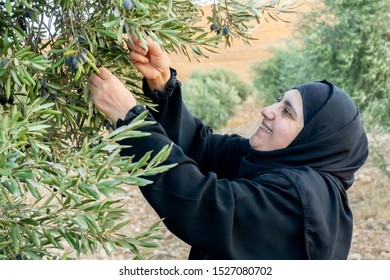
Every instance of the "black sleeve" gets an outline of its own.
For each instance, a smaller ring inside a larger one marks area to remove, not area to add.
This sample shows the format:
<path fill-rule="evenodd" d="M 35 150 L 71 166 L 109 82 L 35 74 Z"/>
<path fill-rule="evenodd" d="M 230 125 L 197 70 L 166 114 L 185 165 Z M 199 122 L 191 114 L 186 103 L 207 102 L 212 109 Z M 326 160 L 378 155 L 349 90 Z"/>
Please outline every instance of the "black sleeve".
<path fill-rule="evenodd" d="M 148 97 L 157 105 L 156 110 L 151 110 L 150 112 L 153 116 L 155 120 L 159 122 L 166 132 L 168 136 L 174 143 L 178 145 L 186 152 L 189 148 L 196 131 L 197 125 L 196 121 L 182 100 L 181 83 L 176 78 L 176 71 L 171 68 L 171 76 L 164 91 L 151 91 L 145 78 L 143 80 L 143 93 Z"/>
<path fill-rule="evenodd" d="M 170 231 L 189 244 L 213 258 L 220 259 L 250 259 L 267 258 L 270 250 L 268 246 L 280 254 L 275 254 L 275 258 L 285 258 L 285 249 L 288 244 L 294 253 L 294 246 L 301 242 L 290 239 L 297 237 L 302 226 L 299 217 L 301 213 L 297 194 L 286 180 L 281 180 L 279 184 L 274 184 L 275 177 L 270 178 L 262 183 L 242 179 L 230 180 L 218 178 L 215 172 L 201 173 L 195 161 L 186 155 L 178 145 L 173 144 L 171 152 L 165 164 L 177 163 L 177 166 L 163 173 L 148 177 L 154 183 L 141 188 L 144 197 L 163 220 Z M 153 150 L 155 154 L 164 146 L 172 143 L 160 124 L 156 122 L 155 124 L 146 126 L 140 129 L 152 135 L 146 137 L 123 140 L 121 144 L 130 146 L 122 151 L 122 155 L 135 155 L 135 160 L 140 159 L 146 152 Z M 128 117 L 129 122 L 136 112 L 129 112 Z M 150 114 L 147 119 L 154 120 Z"/>
<path fill-rule="evenodd" d="M 218 135 L 213 133 L 212 129 L 204 125 L 200 120 L 193 116 L 183 101 L 180 81 L 176 80 L 176 71 L 171 68 L 171 76 L 165 91 L 151 91 L 145 79 L 143 81 L 143 90 L 145 95 L 152 99 L 157 106 L 157 111 L 150 111 L 156 121 L 158 121 L 170 139 L 181 148 L 183 152 L 197 163 L 202 172 L 216 172 L 219 177 L 228 178 L 233 178 L 235 175 L 242 157 L 248 153 L 250 149 L 249 141 L 241 136 L 235 135 Z"/>

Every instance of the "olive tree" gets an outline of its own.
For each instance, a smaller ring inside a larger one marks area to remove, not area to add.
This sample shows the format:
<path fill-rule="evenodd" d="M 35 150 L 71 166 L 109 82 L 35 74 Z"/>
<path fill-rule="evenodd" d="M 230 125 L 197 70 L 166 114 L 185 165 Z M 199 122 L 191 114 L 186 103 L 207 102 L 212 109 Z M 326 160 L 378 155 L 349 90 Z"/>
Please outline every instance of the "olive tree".
<path fill-rule="evenodd" d="M 149 152 L 139 161 L 133 161 L 133 156 L 121 157 L 118 140 L 128 137 L 145 137 L 137 128 L 148 124 L 143 113 L 129 125 L 113 130 L 113 125 L 97 112 L 90 100 L 88 89 L 88 76 L 93 71 L 98 72 L 100 64 L 107 67 L 134 93 L 139 102 L 152 110 L 156 110 L 149 100 L 142 95 L 139 74 L 132 66 L 124 40 L 139 39 L 146 49 L 145 39 L 149 36 L 160 44 L 168 52 L 184 53 L 190 58 L 205 56 L 211 51 L 216 51 L 220 44 L 228 46 L 237 38 L 249 44 L 251 28 L 262 20 L 276 19 L 280 13 L 292 11 L 295 1 L 215 1 L 202 9 L 195 1 L 177 0 L 101 0 L 97 1 L 77 0 L 0 0 L 0 190 L 0 259 L 53 259 L 77 257 L 87 253 L 95 253 L 102 247 L 108 255 L 117 248 L 129 249 L 136 258 L 145 258 L 143 248 L 156 246 L 154 240 L 158 237 L 159 221 L 148 230 L 136 236 L 131 236 L 124 231 L 125 226 L 131 226 L 131 219 L 137 219 L 137 213 L 128 213 L 122 194 L 127 192 L 125 186 L 141 187 L 149 184 L 148 176 L 165 171 L 172 167 L 163 164 L 170 151 L 170 147 L 165 147 L 153 158 Z M 209 8 L 213 10 L 207 24 L 202 24 L 203 10 Z"/>

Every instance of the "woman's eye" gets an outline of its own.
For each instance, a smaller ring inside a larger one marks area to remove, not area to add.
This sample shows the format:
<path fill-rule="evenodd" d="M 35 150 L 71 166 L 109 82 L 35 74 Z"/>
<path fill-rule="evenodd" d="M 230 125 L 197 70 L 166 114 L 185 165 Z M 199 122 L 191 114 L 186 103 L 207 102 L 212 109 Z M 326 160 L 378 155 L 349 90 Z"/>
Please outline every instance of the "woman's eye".
<path fill-rule="evenodd" d="M 277 103 L 281 102 L 282 98 L 283 100 L 283 95 L 282 95 L 278 97 L 277 96 L 276 101 Z"/>
<path fill-rule="evenodd" d="M 292 115 L 288 109 L 284 108 L 283 109 L 283 114 L 287 115 L 287 116 L 292 118 Z"/>

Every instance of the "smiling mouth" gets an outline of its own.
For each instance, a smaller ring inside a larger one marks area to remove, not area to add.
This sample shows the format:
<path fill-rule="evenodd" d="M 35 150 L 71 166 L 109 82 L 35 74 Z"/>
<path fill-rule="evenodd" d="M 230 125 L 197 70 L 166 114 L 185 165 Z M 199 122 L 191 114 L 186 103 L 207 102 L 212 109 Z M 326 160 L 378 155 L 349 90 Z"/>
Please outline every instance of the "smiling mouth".
<path fill-rule="evenodd" d="M 260 125 L 260 129 L 271 135 L 273 134 L 271 133 L 273 133 L 271 129 L 262 122 Z"/>

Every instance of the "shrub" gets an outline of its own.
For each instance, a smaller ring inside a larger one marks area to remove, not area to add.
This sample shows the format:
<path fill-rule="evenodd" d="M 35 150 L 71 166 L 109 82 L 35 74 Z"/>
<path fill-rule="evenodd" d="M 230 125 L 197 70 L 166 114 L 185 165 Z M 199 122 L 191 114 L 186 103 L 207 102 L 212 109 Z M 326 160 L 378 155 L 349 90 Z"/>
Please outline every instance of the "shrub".
<path fill-rule="evenodd" d="M 209 79 L 216 81 L 222 82 L 236 89 L 238 93 L 238 95 L 243 102 L 247 97 L 253 93 L 255 89 L 250 85 L 243 80 L 237 73 L 221 68 L 216 68 L 207 72 L 201 71 L 196 71 L 191 74 L 190 79 L 199 79 L 202 83 Z"/>
<path fill-rule="evenodd" d="M 197 71 L 191 74 L 190 78 L 183 86 L 183 97 L 187 105 L 193 114 L 209 126 L 215 129 L 219 128 L 226 124 L 227 120 L 233 115 L 238 104 L 245 100 L 253 91 L 252 87 L 246 83 L 233 72 L 222 69 L 214 69 L 209 72 Z"/>

